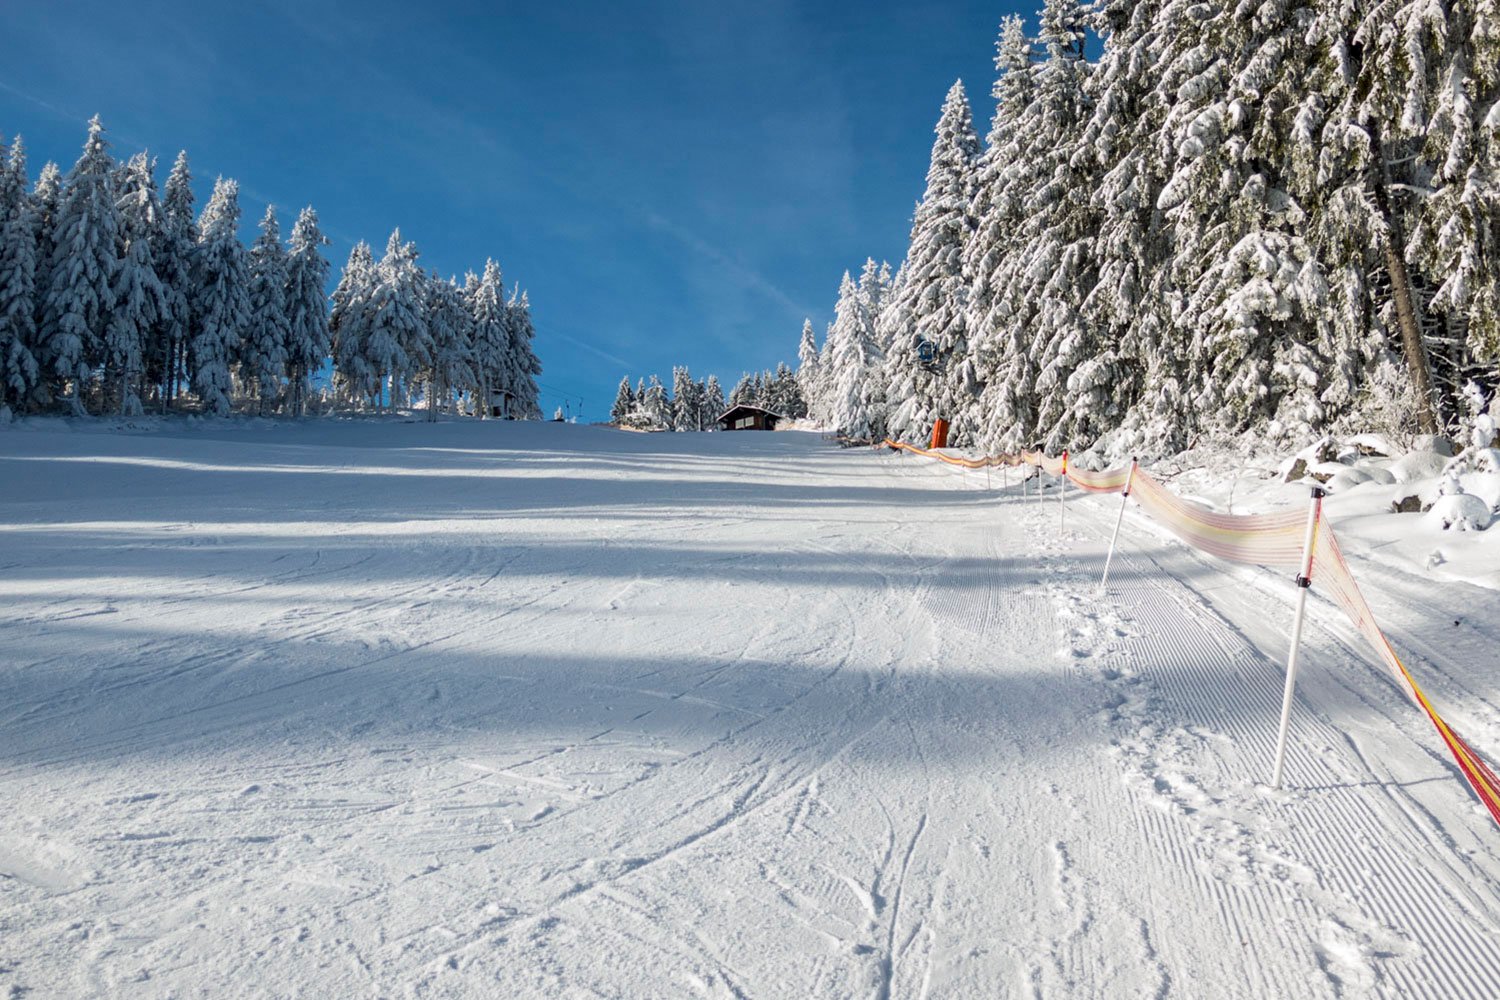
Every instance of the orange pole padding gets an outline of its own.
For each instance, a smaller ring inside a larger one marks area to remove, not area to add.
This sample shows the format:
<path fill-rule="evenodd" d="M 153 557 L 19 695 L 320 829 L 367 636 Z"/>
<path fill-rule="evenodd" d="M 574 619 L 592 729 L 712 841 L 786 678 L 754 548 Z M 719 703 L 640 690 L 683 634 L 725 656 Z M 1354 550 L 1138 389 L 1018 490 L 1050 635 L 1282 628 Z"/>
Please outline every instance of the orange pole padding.
<path fill-rule="evenodd" d="M 934 423 L 929 446 L 931 450 L 946 448 L 949 428 L 949 421 L 939 418 Z"/>

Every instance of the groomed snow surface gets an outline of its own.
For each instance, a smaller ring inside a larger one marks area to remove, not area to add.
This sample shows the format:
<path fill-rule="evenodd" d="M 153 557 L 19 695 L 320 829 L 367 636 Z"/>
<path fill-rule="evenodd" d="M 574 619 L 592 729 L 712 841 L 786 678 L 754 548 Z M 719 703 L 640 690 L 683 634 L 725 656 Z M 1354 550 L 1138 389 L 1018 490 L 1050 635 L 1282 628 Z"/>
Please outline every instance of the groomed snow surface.
<path fill-rule="evenodd" d="M 1119 498 L 1071 498 L 1061 533 L 1056 495 L 1022 497 L 1014 479 L 871 450 L 841 451 L 808 434 L 640 435 L 556 424 L 367 423 L 15 426 L 0 435 L 0 993 L 26 997 L 447 996 L 538 997 L 1500 997 L 1500 837 L 1436 738 L 1334 610 L 1314 594 L 1284 792 L 1267 790 L 1292 594 L 1288 580 L 1195 556 L 1131 513 L 1105 601 L 1094 590 Z M 1354 568 L 1398 649 L 1452 724 L 1493 761 L 1500 750 L 1500 594 L 1357 557 Z"/>

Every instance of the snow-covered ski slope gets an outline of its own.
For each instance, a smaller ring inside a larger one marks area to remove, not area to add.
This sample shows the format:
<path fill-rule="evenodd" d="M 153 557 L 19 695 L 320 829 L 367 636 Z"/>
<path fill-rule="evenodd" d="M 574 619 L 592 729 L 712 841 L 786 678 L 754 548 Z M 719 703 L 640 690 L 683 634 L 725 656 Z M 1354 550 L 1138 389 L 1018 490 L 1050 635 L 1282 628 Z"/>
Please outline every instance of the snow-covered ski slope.
<path fill-rule="evenodd" d="M 1061 535 L 1056 502 L 914 457 L 832 448 L 808 434 L 639 435 L 565 425 L 325 423 L 293 427 L 89 431 L 46 424 L 0 432 L 0 993 L 30 996 L 1175 997 L 1500 997 L 1500 837 L 1430 729 L 1329 605 L 1313 603 L 1285 792 L 1266 791 L 1292 590 L 1284 579 L 1199 558 L 1130 515 L 1107 601 L 1093 592 L 1118 498 L 1072 499 Z M 1500 751 L 1500 594 L 1355 562 L 1372 605 L 1428 693 L 1481 753 Z"/>

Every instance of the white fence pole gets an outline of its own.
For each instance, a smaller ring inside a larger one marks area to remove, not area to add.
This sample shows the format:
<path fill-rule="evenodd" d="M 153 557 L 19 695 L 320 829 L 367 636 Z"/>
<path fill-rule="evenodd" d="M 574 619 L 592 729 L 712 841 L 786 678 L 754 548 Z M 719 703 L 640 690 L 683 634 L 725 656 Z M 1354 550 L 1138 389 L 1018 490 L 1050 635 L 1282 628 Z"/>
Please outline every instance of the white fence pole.
<path fill-rule="evenodd" d="M 1137 463 L 1133 457 L 1132 462 L 1122 494 L 1121 504 L 1117 516 L 1117 520 L 1113 530 L 1100 586 L 1100 594 L 1107 594 L 1107 582 L 1113 557 L 1122 523 L 1127 501 L 1130 494 Z"/>
<path fill-rule="evenodd" d="M 1271 787 L 1278 790 L 1281 784 L 1300 644 L 1311 574 L 1316 529 L 1321 513 L 1321 503 L 1326 493 L 1319 487 L 1313 487 L 1305 537 L 1301 572 L 1297 578 L 1298 593 L 1287 665 L 1284 693 Z"/>

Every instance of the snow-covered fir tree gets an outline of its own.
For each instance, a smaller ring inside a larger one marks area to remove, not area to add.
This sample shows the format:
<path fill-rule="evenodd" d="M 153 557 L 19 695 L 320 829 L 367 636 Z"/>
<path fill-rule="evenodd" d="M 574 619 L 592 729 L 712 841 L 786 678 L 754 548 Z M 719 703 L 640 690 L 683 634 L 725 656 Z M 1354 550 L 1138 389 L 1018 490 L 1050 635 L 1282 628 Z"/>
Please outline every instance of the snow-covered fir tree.
<path fill-rule="evenodd" d="M 506 324 L 509 345 L 507 370 L 511 379 L 509 389 L 514 395 L 517 416 L 521 419 L 540 419 L 539 389 L 535 378 L 542 373 L 542 367 L 533 347 L 535 331 L 532 321 L 529 297 L 525 290 L 513 292 L 506 308 Z"/>
<path fill-rule="evenodd" d="M 377 373 L 370 369 L 367 359 L 366 344 L 369 333 L 370 312 L 368 306 L 376 281 L 376 268 L 370 246 L 365 241 L 360 241 L 352 248 L 333 294 L 329 321 L 335 388 L 347 399 L 372 399 L 378 394 Z"/>
<path fill-rule="evenodd" d="M 873 438 L 885 433 L 886 416 L 882 402 L 886 397 L 886 372 L 882 368 L 882 358 L 876 343 L 876 334 L 859 287 L 846 271 L 841 282 L 834 322 L 829 327 L 827 338 L 831 353 L 824 378 L 824 419 L 829 427 L 853 439 Z"/>
<path fill-rule="evenodd" d="M 473 360 L 482 410 L 488 410 L 491 394 L 495 392 L 511 393 L 511 344 L 508 312 L 505 301 L 502 274 L 498 264 L 492 260 L 487 260 L 482 275 L 467 284 L 467 295 L 474 324 Z M 518 411 L 513 407 L 511 412 L 514 416 Z"/>
<path fill-rule="evenodd" d="M 463 291 L 455 282 L 432 273 L 428 277 L 426 298 L 431 345 L 430 362 L 419 374 L 423 382 L 429 420 L 435 420 L 439 411 L 453 405 L 455 389 L 472 386 L 474 380 L 472 360 L 473 322 Z"/>
<path fill-rule="evenodd" d="M 321 250 L 330 240 L 320 231 L 316 212 L 309 205 L 300 212 L 292 231 L 289 243 L 285 292 L 287 323 L 286 355 L 288 407 L 290 415 L 297 417 L 305 413 L 311 375 L 320 367 L 331 348 L 328 307 L 325 292 L 330 267 Z"/>
<path fill-rule="evenodd" d="M 639 408 L 644 428 L 668 431 L 672 426 L 672 409 L 667 390 L 655 374 L 648 378 L 640 399 Z"/>
<path fill-rule="evenodd" d="M 82 154 L 65 179 L 50 231 L 51 254 L 48 286 L 43 297 L 39 344 L 43 369 L 54 379 L 75 413 L 84 414 L 83 394 L 91 380 L 93 370 L 102 358 L 105 332 L 114 303 L 115 283 L 120 265 L 120 222 L 114 194 L 113 165 L 98 116 L 92 118 Z"/>
<path fill-rule="evenodd" d="M 821 391 L 821 371 L 819 365 L 819 352 L 813 323 L 810 318 L 804 320 L 801 337 L 798 348 L 798 366 L 796 374 L 803 399 L 810 415 L 816 420 L 822 419 Z"/>
<path fill-rule="evenodd" d="M 700 431 L 704 428 L 699 424 L 701 407 L 698 395 L 698 384 L 693 379 L 687 366 L 674 366 L 673 371 L 672 402 L 672 429 L 679 431 Z"/>
<path fill-rule="evenodd" d="M 158 276 L 154 253 L 163 223 L 162 207 L 157 195 L 154 178 L 154 164 L 143 152 L 133 157 L 117 175 L 120 222 L 121 254 L 104 341 L 104 370 L 114 406 L 122 416 L 142 413 L 143 380 L 154 334 L 161 328 L 162 319 L 169 308 L 168 296 Z"/>
<path fill-rule="evenodd" d="M 919 435 L 937 418 L 955 419 L 969 410 L 969 398 L 978 388 L 969 374 L 966 319 L 967 291 L 962 268 L 963 251 L 973 229 L 969 208 L 974 161 L 979 151 L 969 103 L 960 80 L 949 90 L 937 125 L 925 192 L 914 214 L 909 248 L 900 281 L 891 293 L 892 338 L 886 374 L 890 431 L 900 436 Z M 844 361 L 833 360 L 840 382 L 835 410 L 851 420 L 848 350 Z M 859 414 L 860 425 L 869 429 L 871 414 Z M 839 419 L 840 428 L 847 433 L 856 432 Z"/>
<path fill-rule="evenodd" d="M 721 385 L 716 375 L 709 375 L 704 384 L 701 407 L 702 417 L 702 423 L 705 429 L 710 429 L 714 427 L 719 417 L 728 409 Z"/>
<path fill-rule="evenodd" d="M 754 379 L 749 373 L 744 373 L 732 388 L 728 397 L 727 406 L 732 407 L 742 405 L 756 405 Z"/>
<path fill-rule="evenodd" d="M 635 409 L 636 401 L 628 376 L 623 376 L 619 385 L 616 396 L 610 411 L 610 422 L 618 425 L 624 423 Z"/>
<path fill-rule="evenodd" d="M 409 352 L 412 347 L 423 349 L 429 338 L 424 310 L 423 275 L 416 263 L 418 254 L 414 245 L 402 239 L 400 229 L 395 229 L 389 237 L 384 256 L 375 269 L 375 282 L 365 305 L 366 333 L 362 343 L 364 370 L 370 375 L 366 387 L 377 409 L 402 406 L 406 377 L 414 360 Z"/>
<path fill-rule="evenodd" d="M 193 261 L 194 286 L 193 291 L 194 332 L 188 346 L 192 388 L 206 411 L 221 416 L 230 413 L 232 387 L 231 366 L 251 324 L 250 273 L 247 255 L 237 235 L 240 218 L 237 181 L 219 178 L 198 222 L 199 242 Z"/>
<path fill-rule="evenodd" d="M 249 252 L 249 315 L 244 338 L 238 352 L 239 376 L 255 401 L 260 415 L 267 415 L 279 399 L 287 365 L 287 346 L 291 338 L 287 293 L 289 266 L 286 250 L 281 241 L 279 225 L 273 206 L 268 206 L 260 224 L 260 233 Z"/>
<path fill-rule="evenodd" d="M 0 169 L 0 422 L 9 421 L 12 411 L 22 409 L 38 381 L 39 368 L 33 351 L 36 345 L 36 291 L 37 215 L 27 189 L 25 148 L 21 136 L 16 136 Z"/>
<path fill-rule="evenodd" d="M 194 295 L 193 257 L 196 252 L 198 239 L 190 171 L 186 151 L 180 151 L 165 184 L 162 201 L 162 219 L 153 248 L 153 259 L 163 291 L 166 306 L 148 343 L 146 357 L 147 375 L 159 385 L 163 407 L 177 398 L 186 368 L 186 350 L 192 323 Z"/>
<path fill-rule="evenodd" d="M 1019 281 L 1020 245 L 1018 234 L 1026 215 L 1026 136 L 1020 129 L 1021 118 L 1031 106 L 1035 90 L 1032 46 L 1020 17 L 1003 18 L 994 61 L 998 75 L 991 94 L 997 102 L 984 148 L 975 165 L 970 210 L 976 228 L 963 252 L 964 279 L 970 293 L 967 302 L 970 364 L 981 385 L 980 395 L 971 401 L 960 428 L 971 428 L 975 444 L 994 450 L 1012 448 L 1032 422 L 1035 377 L 1028 354 L 1029 343 L 1020 325 L 1012 320 L 1017 298 L 1005 294 Z M 882 321 L 883 328 L 901 324 L 894 312 Z"/>

